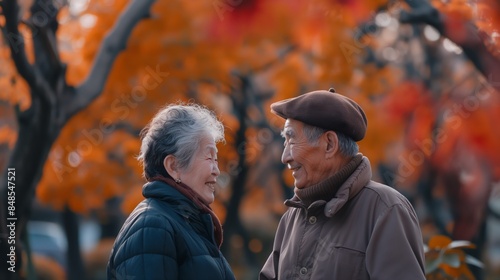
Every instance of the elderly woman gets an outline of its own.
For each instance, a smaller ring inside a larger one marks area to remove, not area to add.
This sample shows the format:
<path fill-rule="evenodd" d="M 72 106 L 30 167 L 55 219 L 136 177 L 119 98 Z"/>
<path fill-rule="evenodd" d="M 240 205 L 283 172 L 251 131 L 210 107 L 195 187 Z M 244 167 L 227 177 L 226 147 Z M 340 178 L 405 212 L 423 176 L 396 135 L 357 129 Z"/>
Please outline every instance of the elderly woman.
<path fill-rule="evenodd" d="M 219 174 L 216 143 L 224 140 L 223 126 L 209 110 L 198 105 L 170 105 L 161 110 L 141 133 L 142 143 L 139 159 L 143 164 L 145 177 L 148 182 L 143 187 L 142 193 L 145 198 L 130 215 L 124 224 L 115 242 L 108 265 L 107 274 L 109 279 L 234 279 L 234 275 L 219 249 L 222 242 L 222 231 L 221 224 L 209 205 L 213 203 L 216 181 Z"/>

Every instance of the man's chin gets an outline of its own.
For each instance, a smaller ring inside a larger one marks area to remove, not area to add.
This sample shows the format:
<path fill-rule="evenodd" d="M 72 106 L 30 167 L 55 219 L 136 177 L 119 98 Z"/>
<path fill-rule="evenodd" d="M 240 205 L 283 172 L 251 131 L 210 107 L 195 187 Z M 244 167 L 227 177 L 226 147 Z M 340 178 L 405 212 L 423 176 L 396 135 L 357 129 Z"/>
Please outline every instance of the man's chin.
<path fill-rule="evenodd" d="M 294 185 L 295 188 L 300 189 L 302 189 L 306 187 L 302 184 L 295 182 Z"/>

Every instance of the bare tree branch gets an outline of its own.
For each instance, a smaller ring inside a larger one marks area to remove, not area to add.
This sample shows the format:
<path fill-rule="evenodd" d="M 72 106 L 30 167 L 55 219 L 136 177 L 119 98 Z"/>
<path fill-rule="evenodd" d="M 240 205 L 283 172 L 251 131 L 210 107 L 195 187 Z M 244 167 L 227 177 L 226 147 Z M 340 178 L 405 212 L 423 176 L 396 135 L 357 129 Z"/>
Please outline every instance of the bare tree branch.
<path fill-rule="evenodd" d="M 45 76 L 46 80 L 54 80 L 54 76 L 58 75 L 61 68 L 61 62 L 59 58 L 59 53 L 57 47 L 57 41 L 55 37 L 59 24 L 58 25 L 57 16 L 59 9 L 54 4 L 52 0 L 36 0 L 30 9 L 31 13 L 31 17 L 27 23 L 31 28 L 33 35 L 33 42 L 35 46 L 35 65 Z M 45 50 L 42 52 L 38 50 Z"/>
<path fill-rule="evenodd" d="M 135 0 L 129 4 L 125 11 L 121 15 L 110 33 L 105 38 L 97 55 L 89 75 L 82 84 L 75 88 L 74 95 L 69 104 L 65 105 L 67 111 L 66 115 L 68 119 L 85 107 L 92 101 L 100 95 L 102 91 L 113 64 L 117 56 L 126 46 L 126 42 L 130 35 L 132 30 L 139 21 L 144 18 L 149 17 L 150 13 L 150 7 L 156 0 Z"/>
<path fill-rule="evenodd" d="M 56 7 L 53 0 L 35 0 L 30 9 L 31 15 L 29 19 L 26 23 L 32 30 L 32 34 L 33 50 L 35 59 L 34 66 L 35 76 L 38 88 L 32 88 L 32 95 L 47 103 L 47 113 L 50 114 L 51 120 L 55 125 L 48 125 L 49 133 L 57 137 L 58 131 L 64 124 L 60 119 L 61 110 L 59 109 L 58 96 L 64 92 L 64 88 L 55 87 L 61 79 L 65 80 L 65 73 L 62 74 L 63 66 L 58 54 L 56 34 L 58 27 L 57 15 L 60 7 Z"/>
<path fill-rule="evenodd" d="M 19 16 L 20 9 L 16 0 L 5 0 L 0 3 L 5 19 L 5 23 L 4 36 L 7 39 L 11 53 L 12 58 L 20 75 L 26 80 L 30 87 L 34 88 L 36 84 L 33 66 L 29 62 L 26 55 L 24 39 L 18 28 Z"/>

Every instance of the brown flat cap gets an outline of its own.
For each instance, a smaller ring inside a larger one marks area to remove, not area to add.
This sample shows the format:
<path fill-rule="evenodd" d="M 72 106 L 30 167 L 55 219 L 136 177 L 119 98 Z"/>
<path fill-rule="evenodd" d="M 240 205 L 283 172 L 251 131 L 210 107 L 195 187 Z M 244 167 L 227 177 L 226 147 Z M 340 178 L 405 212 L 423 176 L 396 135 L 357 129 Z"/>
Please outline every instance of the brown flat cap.
<path fill-rule="evenodd" d="M 287 99 L 271 104 L 271 112 L 285 119 L 294 119 L 313 126 L 342 133 L 355 141 L 359 141 L 364 138 L 367 126 L 367 120 L 364 112 L 360 106 L 352 100 L 342 95 L 337 93 L 332 87 L 329 91 L 321 90 L 309 92 L 294 98 Z"/>

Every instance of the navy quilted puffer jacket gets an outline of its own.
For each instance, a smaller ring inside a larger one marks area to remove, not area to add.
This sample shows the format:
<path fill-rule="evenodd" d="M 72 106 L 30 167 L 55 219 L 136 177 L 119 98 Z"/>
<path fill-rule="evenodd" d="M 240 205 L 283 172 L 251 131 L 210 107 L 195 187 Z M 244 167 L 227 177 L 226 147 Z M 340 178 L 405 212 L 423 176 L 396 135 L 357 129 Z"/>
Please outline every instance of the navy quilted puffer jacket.
<path fill-rule="evenodd" d="M 146 199 L 139 204 L 126 220 L 117 238 L 113 247 L 107 269 L 107 279 L 131 279 L 135 280 L 146 279 L 235 279 L 230 267 L 217 246 L 214 239 L 212 219 L 209 214 L 201 212 L 190 200 L 175 189 L 162 182 L 155 181 L 144 185 L 143 194 Z"/>

